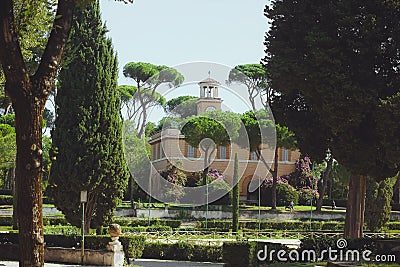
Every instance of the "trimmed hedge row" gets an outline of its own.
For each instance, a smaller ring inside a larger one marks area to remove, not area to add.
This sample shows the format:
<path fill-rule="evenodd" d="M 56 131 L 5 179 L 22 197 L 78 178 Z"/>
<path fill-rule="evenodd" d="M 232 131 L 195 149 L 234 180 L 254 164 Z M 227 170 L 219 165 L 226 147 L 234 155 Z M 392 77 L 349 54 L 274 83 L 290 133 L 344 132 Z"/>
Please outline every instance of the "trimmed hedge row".
<path fill-rule="evenodd" d="M 145 236 L 126 235 L 128 236 L 120 236 L 119 240 L 123 244 L 125 254 L 127 258 L 140 258 L 143 252 L 145 241 Z M 64 248 L 80 247 L 81 237 L 76 235 L 57 235 L 45 234 L 45 243 L 46 247 L 66 247 Z M 97 236 L 89 235 L 85 237 L 85 248 L 90 249 L 105 249 L 107 245 L 111 240 L 109 236 Z M 0 245 L 18 244 L 18 233 L 0 233 Z"/>
<path fill-rule="evenodd" d="M 128 226 L 122 226 L 121 229 L 122 233 L 131 233 L 150 232 L 172 232 L 173 229 L 169 226 L 155 225 L 153 226 L 148 226 L 150 227 L 142 226 L 134 226 L 136 227 Z M 99 231 L 97 231 L 97 234 L 103 235 L 107 235 L 109 227 L 101 227 Z"/>
<path fill-rule="evenodd" d="M 171 244 L 164 243 L 158 242 L 146 242 L 142 257 L 143 258 L 155 259 L 174 260 L 191 261 L 195 261 L 220 262 L 222 258 L 222 247 L 214 245 L 205 245 L 193 244 L 185 242 L 179 242 Z"/>
<path fill-rule="evenodd" d="M 284 221 L 280 222 L 270 221 L 261 221 L 261 229 L 286 230 L 303 230 L 311 228 L 309 222 L 297 221 Z M 316 221 L 312 223 L 312 230 L 343 230 L 344 224 L 343 222 L 324 222 Z M 214 220 L 212 221 L 208 221 L 208 228 L 227 229 L 232 229 L 232 221 L 222 220 Z M 247 221 L 243 222 L 239 222 L 240 229 L 258 229 L 259 225 L 259 221 Z M 205 221 L 198 221 L 196 224 L 196 228 L 205 228 Z M 400 222 L 398 225 L 400 226 Z"/>
<path fill-rule="evenodd" d="M 244 267 L 257 267 L 261 264 L 265 264 L 267 260 L 269 263 L 274 262 L 279 262 L 278 258 L 277 253 L 273 254 L 271 259 L 269 254 L 264 255 L 270 251 L 274 251 L 276 252 L 282 250 L 288 253 L 291 252 L 289 248 L 283 245 L 275 243 L 264 242 L 234 241 L 231 242 L 224 242 L 222 249 L 223 257 L 223 262 L 226 263 L 224 266 L 229 267 L 243 266 Z M 261 250 L 260 257 L 265 257 L 265 262 L 258 259 L 257 255 Z"/>
<path fill-rule="evenodd" d="M 119 218 L 115 218 L 112 223 L 116 223 L 122 226 L 128 226 L 132 227 L 143 226 L 148 226 L 149 224 L 149 223 L 148 219 L 138 219 L 130 220 Z M 178 228 L 182 225 L 182 220 L 166 220 L 155 218 L 150 218 L 150 226 L 156 226 L 154 225 L 161 226 L 168 226 L 172 228 Z"/>
<path fill-rule="evenodd" d="M 13 205 L 13 197 L 12 195 L 0 194 L 0 205 Z M 43 204 L 52 204 L 52 202 L 48 197 L 44 196 L 43 197 Z"/>
<path fill-rule="evenodd" d="M 13 205 L 13 196 L 11 195 L 0 195 L 0 205 Z"/>
<path fill-rule="evenodd" d="M 70 225 L 64 217 L 45 217 L 44 216 L 43 221 L 44 226 L 55 225 L 63 225 L 68 226 Z M 12 220 L 12 216 L 0 216 L 0 226 L 12 226 L 13 221 Z"/>

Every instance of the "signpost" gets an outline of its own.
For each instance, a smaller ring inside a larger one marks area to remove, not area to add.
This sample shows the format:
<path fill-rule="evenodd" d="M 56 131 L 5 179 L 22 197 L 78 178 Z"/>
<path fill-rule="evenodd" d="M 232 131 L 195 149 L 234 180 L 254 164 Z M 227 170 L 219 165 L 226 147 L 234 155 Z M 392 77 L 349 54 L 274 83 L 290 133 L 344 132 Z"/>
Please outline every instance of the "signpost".
<path fill-rule="evenodd" d="M 81 246 L 81 264 L 84 265 L 84 247 L 85 223 L 85 204 L 87 201 L 87 191 L 81 191 L 80 194 L 80 200 L 82 208 L 82 227 L 81 231 L 82 235 Z"/>

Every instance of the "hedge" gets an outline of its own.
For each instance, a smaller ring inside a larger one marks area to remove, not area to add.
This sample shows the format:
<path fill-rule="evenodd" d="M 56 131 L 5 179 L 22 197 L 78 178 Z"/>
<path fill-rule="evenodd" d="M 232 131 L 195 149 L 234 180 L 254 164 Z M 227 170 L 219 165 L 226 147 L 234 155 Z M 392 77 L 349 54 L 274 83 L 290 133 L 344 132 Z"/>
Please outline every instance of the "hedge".
<path fill-rule="evenodd" d="M 0 205 L 13 205 L 13 196 L 11 195 L 4 194 L 0 194 Z M 52 200 L 45 196 L 43 196 L 43 204 L 53 204 Z"/>
<path fill-rule="evenodd" d="M 131 220 L 119 218 L 115 218 L 112 223 L 116 223 L 122 226 L 128 226 L 132 227 L 143 226 L 149 226 L 149 222 L 148 219 L 137 219 Z M 180 227 L 182 223 L 182 220 L 164 220 L 156 218 L 151 218 L 150 221 L 150 226 L 156 226 L 154 225 L 161 226 L 168 226 L 175 229 Z"/>
<path fill-rule="evenodd" d="M 0 205 L 13 205 L 13 196 L 11 195 L 0 195 Z"/>
<path fill-rule="evenodd" d="M 280 222 L 272 221 L 261 221 L 260 225 L 263 230 L 267 229 L 274 230 L 308 230 L 310 227 L 310 223 L 307 221 L 284 221 Z M 312 223 L 312 230 L 320 230 L 341 231 L 344 226 L 344 222 L 326 222 L 316 221 Z M 208 228 L 215 229 L 232 229 L 232 221 L 224 220 L 212 220 L 207 222 Z M 259 225 L 259 221 L 243 221 L 238 223 L 241 229 L 258 229 Z M 196 225 L 196 229 L 205 229 L 205 221 L 197 221 Z M 399 228 L 400 227 L 400 223 L 398 223 Z M 394 227 L 395 223 L 391 226 Z"/>
<path fill-rule="evenodd" d="M 225 264 L 224 266 L 229 267 L 235 267 L 239 266 L 244 267 L 253 267 L 257 266 L 257 251 L 256 253 L 257 243 L 255 242 L 238 241 L 234 242 L 224 242 L 222 249 L 222 259 Z"/>
<path fill-rule="evenodd" d="M 10 216 L 0 216 L 0 226 L 12 226 L 13 222 L 12 217 Z"/>
<path fill-rule="evenodd" d="M 140 258 L 143 252 L 145 241 L 145 236 L 126 235 L 128 236 L 120 236 L 119 240 L 123 244 L 125 254 L 127 258 Z M 48 247 L 61 247 L 70 248 L 74 247 L 79 248 L 81 241 L 81 236 L 75 235 L 57 235 L 45 234 L 45 245 Z M 90 235 L 85 237 L 85 248 L 90 249 L 105 249 L 107 245 L 111 240 L 109 236 L 96 236 Z M 18 233 L 0 233 L 0 245 L 18 244 Z"/>
<path fill-rule="evenodd" d="M 155 259 L 172 260 L 193 261 L 197 261 L 220 262 L 222 258 L 222 247 L 214 245 L 206 245 L 194 244 L 180 241 L 176 243 L 171 244 L 158 242 L 146 242 L 142 257 L 143 258 Z"/>

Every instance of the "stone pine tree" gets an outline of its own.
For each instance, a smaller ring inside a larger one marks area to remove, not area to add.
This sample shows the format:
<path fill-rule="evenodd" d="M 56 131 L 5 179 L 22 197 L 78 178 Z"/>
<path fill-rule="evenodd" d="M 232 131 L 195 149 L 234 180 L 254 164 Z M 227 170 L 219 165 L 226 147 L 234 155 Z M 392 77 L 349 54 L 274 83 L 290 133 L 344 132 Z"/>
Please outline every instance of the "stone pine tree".
<path fill-rule="evenodd" d="M 239 180 L 240 178 L 238 172 L 238 157 L 236 152 L 235 156 L 234 167 L 233 179 L 233 183 L 234 187 L 233 186 L 232 206 L 232 231 L 236 233 L 238 232 L 239 228 L 239 208 L 240 188 Z"/>
<path fill-rule="evenodd" d="M 72 225 L 79 226 L 81 218 L 80 199 L 80 190 L 88 190 L 88 198 L 85 210 L 86 232 L 90 228 L 96 228 L 110 221 L 117 203 L 121 200 L 129 177 L 125 163 L 122 146 L 122 124 L 120 114 L 120 99 L 117 87 L 117 59 L 112 46 L 111 40 L 106 37 L 106 29 L 101 20 L 99 2 L 95 1 L 76 13 L 70 36 L 65 60 L 59 76 L 60 88 L 56 98 L 57 108 L 57 117 L 53 134 L 54 150 L 57 159 L 53 162 L 49 193 L 53 197 L 56 207 L 61 210 Z"/>

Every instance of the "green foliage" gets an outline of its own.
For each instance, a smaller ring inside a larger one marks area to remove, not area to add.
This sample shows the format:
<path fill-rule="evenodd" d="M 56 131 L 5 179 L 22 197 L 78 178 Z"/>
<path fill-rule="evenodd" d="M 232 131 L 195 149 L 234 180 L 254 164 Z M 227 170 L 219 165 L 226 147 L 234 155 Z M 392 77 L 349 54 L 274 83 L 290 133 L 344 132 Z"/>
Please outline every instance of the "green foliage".
<path fill-rule="evenodd" d="M 238 136 L 238 131 L 240 127 L 240 122 L 238 116 L 234 113 L 230 112 L 212 111 L 204 114 L 200 117 L 194 117 L 189 119 L 186 123 L 182 129 L 182 132 L 185 136 L 185 140 L 191 145 L 195 147 L 199 147 L 204 151 L 211 149 L 211 144 L 207 144 L 201 145 L 201 140 L 208 138 L 214 141 L 215 145 L 220 145 L 225 146 L 230 144 L 230 140 L 236 139 Z"/>
<path fill-rule="evenodd" d="M 303 188 L 298 190 L 299 199 L 298 202 L 299 205 L 309 205 L 311 204 L 311 200 L 312 200 L 314 204 L 315 202 L 319 197 L 318 191 L 315 188 L 314 190 L 310 188 Z"/>
<path fill-rule="evenodd" d="M 231 70 L 229 74 L 228 83 L 234 83 L 234 82 L 243 84 L 247 87 L 249 99 L 253 110 L 256 110 L 256 97 L 260 97 L 261 101 L 265 105 L 266 100 L 261 97 L 267 95 L 267 102 L 270 96 L 268 95 L 267 84 L 267 75 L 265 68 L 260 64 L 245 64 L 243 65 L 237 65 Z"/>
<path fill-rule="evenodd" d="M 15 129 L 14 127 L 9 125 L 10 124 L 0 124 L 0 168 L 9 168 L 15 165 L 16 151 L 16 138 Z"/>
<path fill-rule="evenodd" d="M 165 112 L 169 114 L 183 118 L 196 115 L 197 113 L 197 107 L 196 103 L 197 97 L 193 96 L 181 96 L 174 98 L 166 102 L 166 104 L 164 107 Z"/>
<path fill-rule="evenodd" d="M 276 200 L 277 206 L 283 206 L 288 205 L 292 202 L 293 202 L 295 206 L 298 202 L 299 198 L 298 192 L 290 185 L 286 183 L 277 183 L 276 192 Z M 272 203 L 272 197 L 271 199 L 272 191 L 272 184 L 268 184 L 265 188 L 265 192 L 263 192 L 263 195 L 266 196 L 265 200 L 267 205 L 271 205 Z"/>
<path fill-rule="evenodd" d="M 157 242 L 146 242 L 145 247 L 142 258 L 157 259 L 173 260 L 211 262 L 219 262 L 222 257 L 222 251 L 221 246 L 207 245 L 201 245 L 193 244 L 185 242 L 180 242 L 172 244 Z"/>
<path fill-rule="evenodd" d="M 117 219 L 113 219 L 113 223 L 116 223 L 122 226 L 136 227 L 137 226 L 148 226 L 149 221 L 146 219 L 138 219 L 130 220 L 119 218 L 115 218 Z M 182 222 L 181 220 L 164 220 L 156 218 L 151 218 L 150 222 L 150 226 L 168 226 L 175 229 L 175 228 L 179 228 L 181 226 Z"/>
<path fill-rule="evenodd" d="M 13 0 L 14 15 L 16 30 L 18 33 L 18 39 L 24 60 L 27 64 L 28 69 L 31 74 L 35 72 L 42 54 L 46 45 L 50 30 L 53 24 L 55 7 L 56 3 L 54 1 L 42 0 Z"/>
<path fill-rule="evenodd" d="M 294 231 L 307 231 L 310 227 L 309 221 L 262 221 L 260 224 L 261 230 Z M 312 224 L 312 228 L 315 232 L 316 230 L 327 231 L 339 231 L 343 230 L 344 223 L 335 221 L 324 222 L 318 221 L 314 221 Z M 232 229 L 232 221 L 224 220 L 209 220 L 208 223 L 209 230 L 208 228 L 207 231 L 212 231 L 209 229 L 215 229 L 215 231 L 219 231 L 225 229 Z M 253 220 L 248 221 L 242 221 L 239 223 L 240 229 L 247 231 L 250 230 L 258 230 L 259 228 L 259 221 Z M 205 228 L 205 221 L 197 221 L 196 226 L 197 230 Z M 395 223 L 390 226 L 392 229 L 396 228 L 399 224 Z"/>
<path fill-rule="evenodd" d="M 0 116 L 0 124 L 7 124 L 13 127 L 15 127 L 15 114 L 6 114 L 8 115 L 4 115 Z"/>
<path fill-rule="evenodd" d="M 396 181 L 396 177 L 392 178 L 389 178 L 379 182 L 376 182 L 375 179 L 369 178 L 367 182 L 368 183 L 367 192 L 365 214 L 365 222 L 367 226 L 370 231 L 375 232 L 381 229 L 388 222 L 390 218 L 391 206 L 391 200 L 393 196 L 393 186 Z"/>
<path fill-rule="evenodd" d="M 147 193 L 142 190 L 136 182 L 136 178 L 143 177 L 148 177 L 147 170 L 151 169 L 149 158 L 146 147 L 147 143 L 146 141 L 137 137 L 137 131 L 135 128 L 134 122 L 126 120 L 123 126 L 123 135 L 124 151 L 125 159 L 131 173 L 129 185 L 129 193 L 131 201 L 136 200 L 145 200 L 147 197 Z"/>
<path fill-rule="evenodd" d="M 52 165 L 52 173 L 49 186 L 49 194 L 54 200 L 56 207 L 61 210 L 72 225 L 77 226 L 81 225 L 80 196 L 80 190 L 88 190 L 88 200 L 85 211 L 85 219 L 88 227 L 96 228 L 111 221 L 114 209 L 120 201 L 127 184 L 128 174 L 124 159 L 122 147 L 122 124 L 120 116 L 120 98 L 117 88 L 117 60 L 112 45 L 111 40 L 106 37 L 106 30 L 101 21 L 99 3 L 95 1 L 76 13 L 68 45 L 65 59 L 59 76 L 60 86 L 56 101 L 58 107 L 53 138 L 54 151 L 56 158 Z"/>
<path fill-rule="evenodd" d="M 239 242 L 224 242 L 222 249 L 222 261 L 226 264 L 223 266 L 231 267 L 240 266 L 247 267 L 251 267 L 256 266 L 257 260 L 257 242 L 237 241 Z"/>
<path fill-rule="evenodd" d="M 234 232 L 238 232 L 239 228 L 239 210 L 240 190 L 240 185 L 239 180 L 240 180 L 238 172 L 238 157 L 236 152 L 235 157 L 234 167 L 233 182 L 234 186 L 232 192 L 233 197 L 232 198 L 232 231 Z"/>
<path fill-rule="evenodd" d="M 12 218 L 11 216 L 0 216 L 0 226 L 12 226 L 13 223 Z M 7 203 L 8 205 L 12 205 L 12 196 L 11 198 L 8 198 L 9 196 L 2 196 L 1 195 L 0 200 L 2 203 L 1 205 L 5 205 L 3 203 Z M 10 203 L 11 201 L 11 204 L 8 204 L 9 202 Z M 4 197 L 8 197 L 6 198 Z"/>
<path fill-rule="evenodd" d="M 165 179 L 167 181 L 173 185 L 167 189 L 165 193 L 165 197 L 173 202 L 176 202 L 180 200 L 184 195 L 183 187 L 185 186 L 187 179 L 187 177 L 185 173 L 179 168 L 175 165 L 180 165 L 178 164 L 170 164 L 172 163 L 168 164 L 165 170 L 160 170 L 158 171 L 161 177 Z"/>
<path fill-rule="evenodd" d="M 184 76 L 174 69 L 166 66 L 158 66 L 150 63 L 140 62 L 129 62 L 124 67 L 123 72 L 126 77 L 133 79 L 136 83 L 136 87 L 128 87 L 124 88 L 123 99 L 128 100 L 123 102 L 127 109 L 129 119 L 136 119 L 138 133 L 138 137 L 142 137 L 147 123 L 147 113 L 149 108 L 157 105 L 164 106 L 166 101 L 163 96 L 156 92 L 157 87 L 163 84 L 167 84 L 170 86 L 179 86 L 184 80 Z"/>
<path fill-rule="evenodd" d="M 399 120 L 399 95 L 398 90 L 400 86 L 398 60 L 399 43 L 390 41 L 400 34 L 395 17 L 399 16 L 398 1 L 344 1 L 331 2 L 299 1 L 290 0 L 286 1 L 274 1 L 271 6 L 266 8 L 266 17 L 273 22 L 266 38 L 266 56 L 263 61 L 266 65 L 270 86 L 280 92 L 283 103 L 281 112 L 289 127 L 294 130 L 299 140 L 300 149 L 318 161 L 316 154 L 323 155 L 328 147 L 332 150 L 333 156 L 351 172 L 358 175 L 369 175 L 379 179 L 394 176 L 398 170 L 400 139 L 398 138 L 399 126 L 392 123 Z"/>

